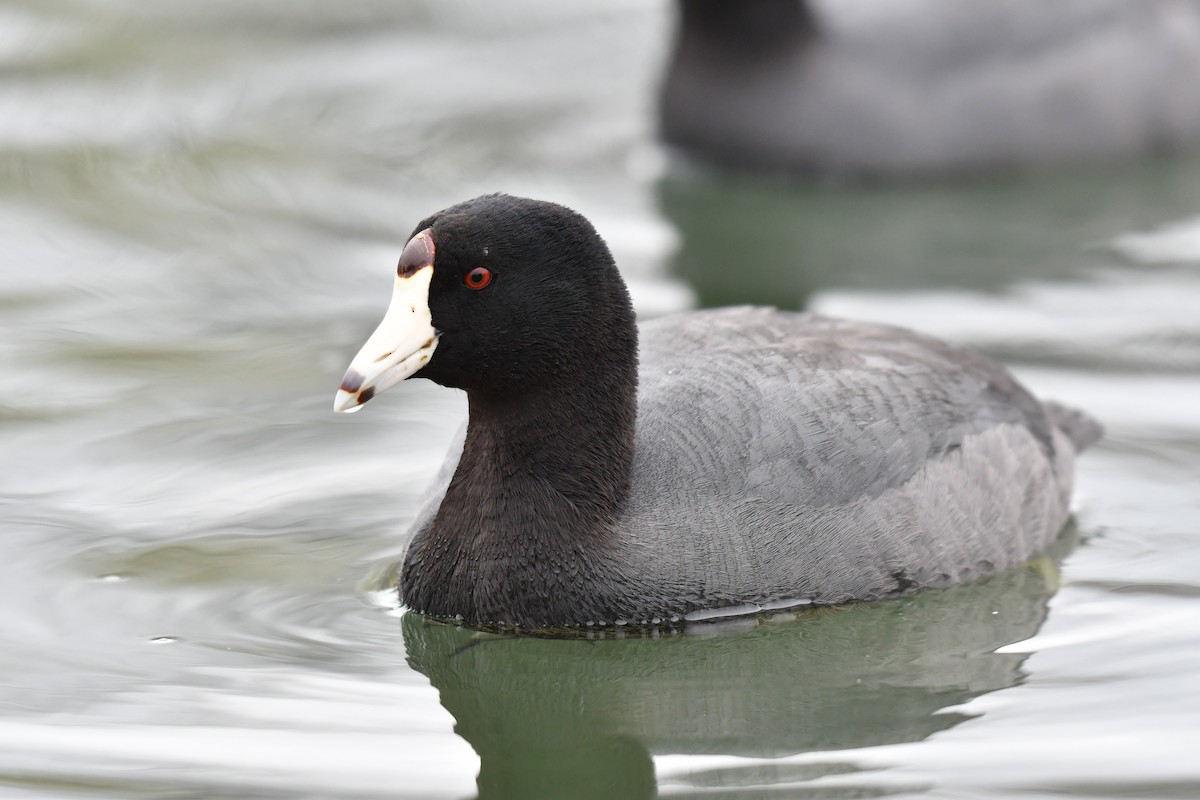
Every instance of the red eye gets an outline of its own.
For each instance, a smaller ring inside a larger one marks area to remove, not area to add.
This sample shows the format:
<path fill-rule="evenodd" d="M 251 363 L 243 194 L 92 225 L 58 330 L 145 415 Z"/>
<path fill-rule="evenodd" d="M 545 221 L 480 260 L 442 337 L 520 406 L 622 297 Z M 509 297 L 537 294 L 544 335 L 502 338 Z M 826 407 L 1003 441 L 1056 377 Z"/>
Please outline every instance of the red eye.
<path fill-rule="evenodd" d="M 477 290 L 484 288 L 489 284 L 492 278 L 492 273 L 485 267 L 477 267 L 468 272 L 464 277 L 464 284 L 469 288 Z"/>

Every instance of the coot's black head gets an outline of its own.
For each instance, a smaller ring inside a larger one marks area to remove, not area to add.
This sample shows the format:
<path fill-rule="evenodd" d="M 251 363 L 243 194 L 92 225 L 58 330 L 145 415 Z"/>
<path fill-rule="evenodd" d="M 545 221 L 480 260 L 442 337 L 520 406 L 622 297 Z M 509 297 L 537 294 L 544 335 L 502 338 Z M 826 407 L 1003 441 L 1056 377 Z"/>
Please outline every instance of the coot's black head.
<path fill-rule="evenodd" d="M 636 332 L 628 294 L 606 245 L 585 218 L 567 208 L 551 203 L 502 195 L 486 195 L 446 209 L 418 223 L 399 260 L 392 302 L 381 324 L 352 362 L 339 391 L 334 410 L 352 411 L 383 390 L 412 375 L 489 396 L 519 395 L 595 369 L 598 361 L 626 360 L 636 364 Z"/>

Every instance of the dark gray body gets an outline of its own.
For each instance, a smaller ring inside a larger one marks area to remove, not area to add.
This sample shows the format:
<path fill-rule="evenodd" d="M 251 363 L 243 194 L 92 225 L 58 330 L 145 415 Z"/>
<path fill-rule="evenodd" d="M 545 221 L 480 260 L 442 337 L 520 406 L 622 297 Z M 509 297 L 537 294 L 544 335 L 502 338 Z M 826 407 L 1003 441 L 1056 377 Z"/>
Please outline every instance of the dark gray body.
<path fill-rule="evenodd" d="M 1200 141 L 1200 6 L 1196 0 L 994 0 L 982 4 L 952 0 L 838 0 L 810 3 L 815 28 L 782 35 L 789 0 L 745 0 L 736 4 L 740 14 L 760 13 L 767 21 L 740 32 L 699 8 L 685 16 L 661 91 L 660 118 L 664 140 L 703 158 L 736 166 L 883 178 L 951 174 L 1096 161 L 1183 147 Z M 782 24 L 768 24 L 773 14 Z"/>
<path fill-rule="evenodd" d="M 558 577 L 551 591 L 571 593 L 583 615 L 610 608 L 631 622 L 665 619 L 724 607 L 797 601 L 825 604 L 882 597 L 976 578 L 1020 564 L 1049 545 L 1067 519 L 1075 453 L 1099 436 L 1099 426 L 1082 415 L 1038 402 L 999 365 L 981 356 L 902 329 L 761 309 L 740 308 L 685 314 L 641 325 L 638 406 L 632 485 L 614 529 L 593 539 L 578 574 Z M 413 542 L 425 536 L 462 451 L 458 438 L 414 527 Z M 580 618 L 559 624 L 614 623 L 617 619 Z"/>

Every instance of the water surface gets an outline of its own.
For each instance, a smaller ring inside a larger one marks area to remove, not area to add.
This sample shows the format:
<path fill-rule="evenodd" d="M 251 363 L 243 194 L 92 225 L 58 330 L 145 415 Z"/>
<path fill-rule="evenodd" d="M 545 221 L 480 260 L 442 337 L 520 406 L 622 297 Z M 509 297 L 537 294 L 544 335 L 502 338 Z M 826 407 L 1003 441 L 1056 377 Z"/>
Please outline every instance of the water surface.
<path fill-rule="evenodd" d="M 580 5 L 540 2 L 86 2 L 14 0 L 0 9 L 0 492 L 0 608 L 0 795 L 18 798 L 533 797 L 1198 797 L 1200 694 L 1195 691 L 1200 642 L 1200 160 L 1194 158 L 975 185 L 911 188 L 787 187 L 668 171 L 653 141 L 652 94 L 669 35 L 668 7 L 630 2 Z M 333 391 L 348 361 L 384 311 L 399 246 L 421 216 L 469 196 L 496 189 L 554 199 L 587 213 L 610 242 L 645 317 L 701 303 L 762 302 L 912 325 L 1003 357 L 1037 392 L 1090 408 L 1108 424 L 1109 437 L 1080 461 L 1076 525 L 1050 557 L 990 581 L 918 597 L 652 638 L 554 641 L 488 637 L 399 615 L 386 588 L 419 496 L 466 408 L 457 394 L 412 381 L 351 418 L 330 413 Z"/>

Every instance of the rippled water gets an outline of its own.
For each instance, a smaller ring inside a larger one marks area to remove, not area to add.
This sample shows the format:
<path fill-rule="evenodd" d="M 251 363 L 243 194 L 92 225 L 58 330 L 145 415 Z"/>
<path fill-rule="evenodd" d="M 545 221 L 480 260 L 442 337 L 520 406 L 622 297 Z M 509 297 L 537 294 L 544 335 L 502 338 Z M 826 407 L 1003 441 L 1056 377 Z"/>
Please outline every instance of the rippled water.
<path fill-rule="evenodd" d="M 1200 158 L 971 186 L 907 189 L 787 188 L 666 173 L 651 130 L 654 82 L 669 36 L 668 8 L 635 3 L 342 2 L 13 0 L 0 8 L 0 449 L 0 561 L 0 795 L 15 797 L 642 797 L 1185 797 L 1200 796 L 1200 579 Z M 898 322 L 971 344 L 1006 360 L 1038 391 L 1094 410 L 1111 434 L 1080 462 L 1077 525 L 1051 557 L 986 583 L 894 601 L 648 639 L 581 641 L 496 639 L 400 616 L 385 589 L 417 498 L 465 409 L 457 395 L 416 381 L 350 418 L 329 412 L 342 369 L 384 311 L 398 245 L 418 218 L 449 203 L 494 189 L 560 200 L 590 216 L 609 240 L 646 316 L 701 303 L 754 301 Z"/>

